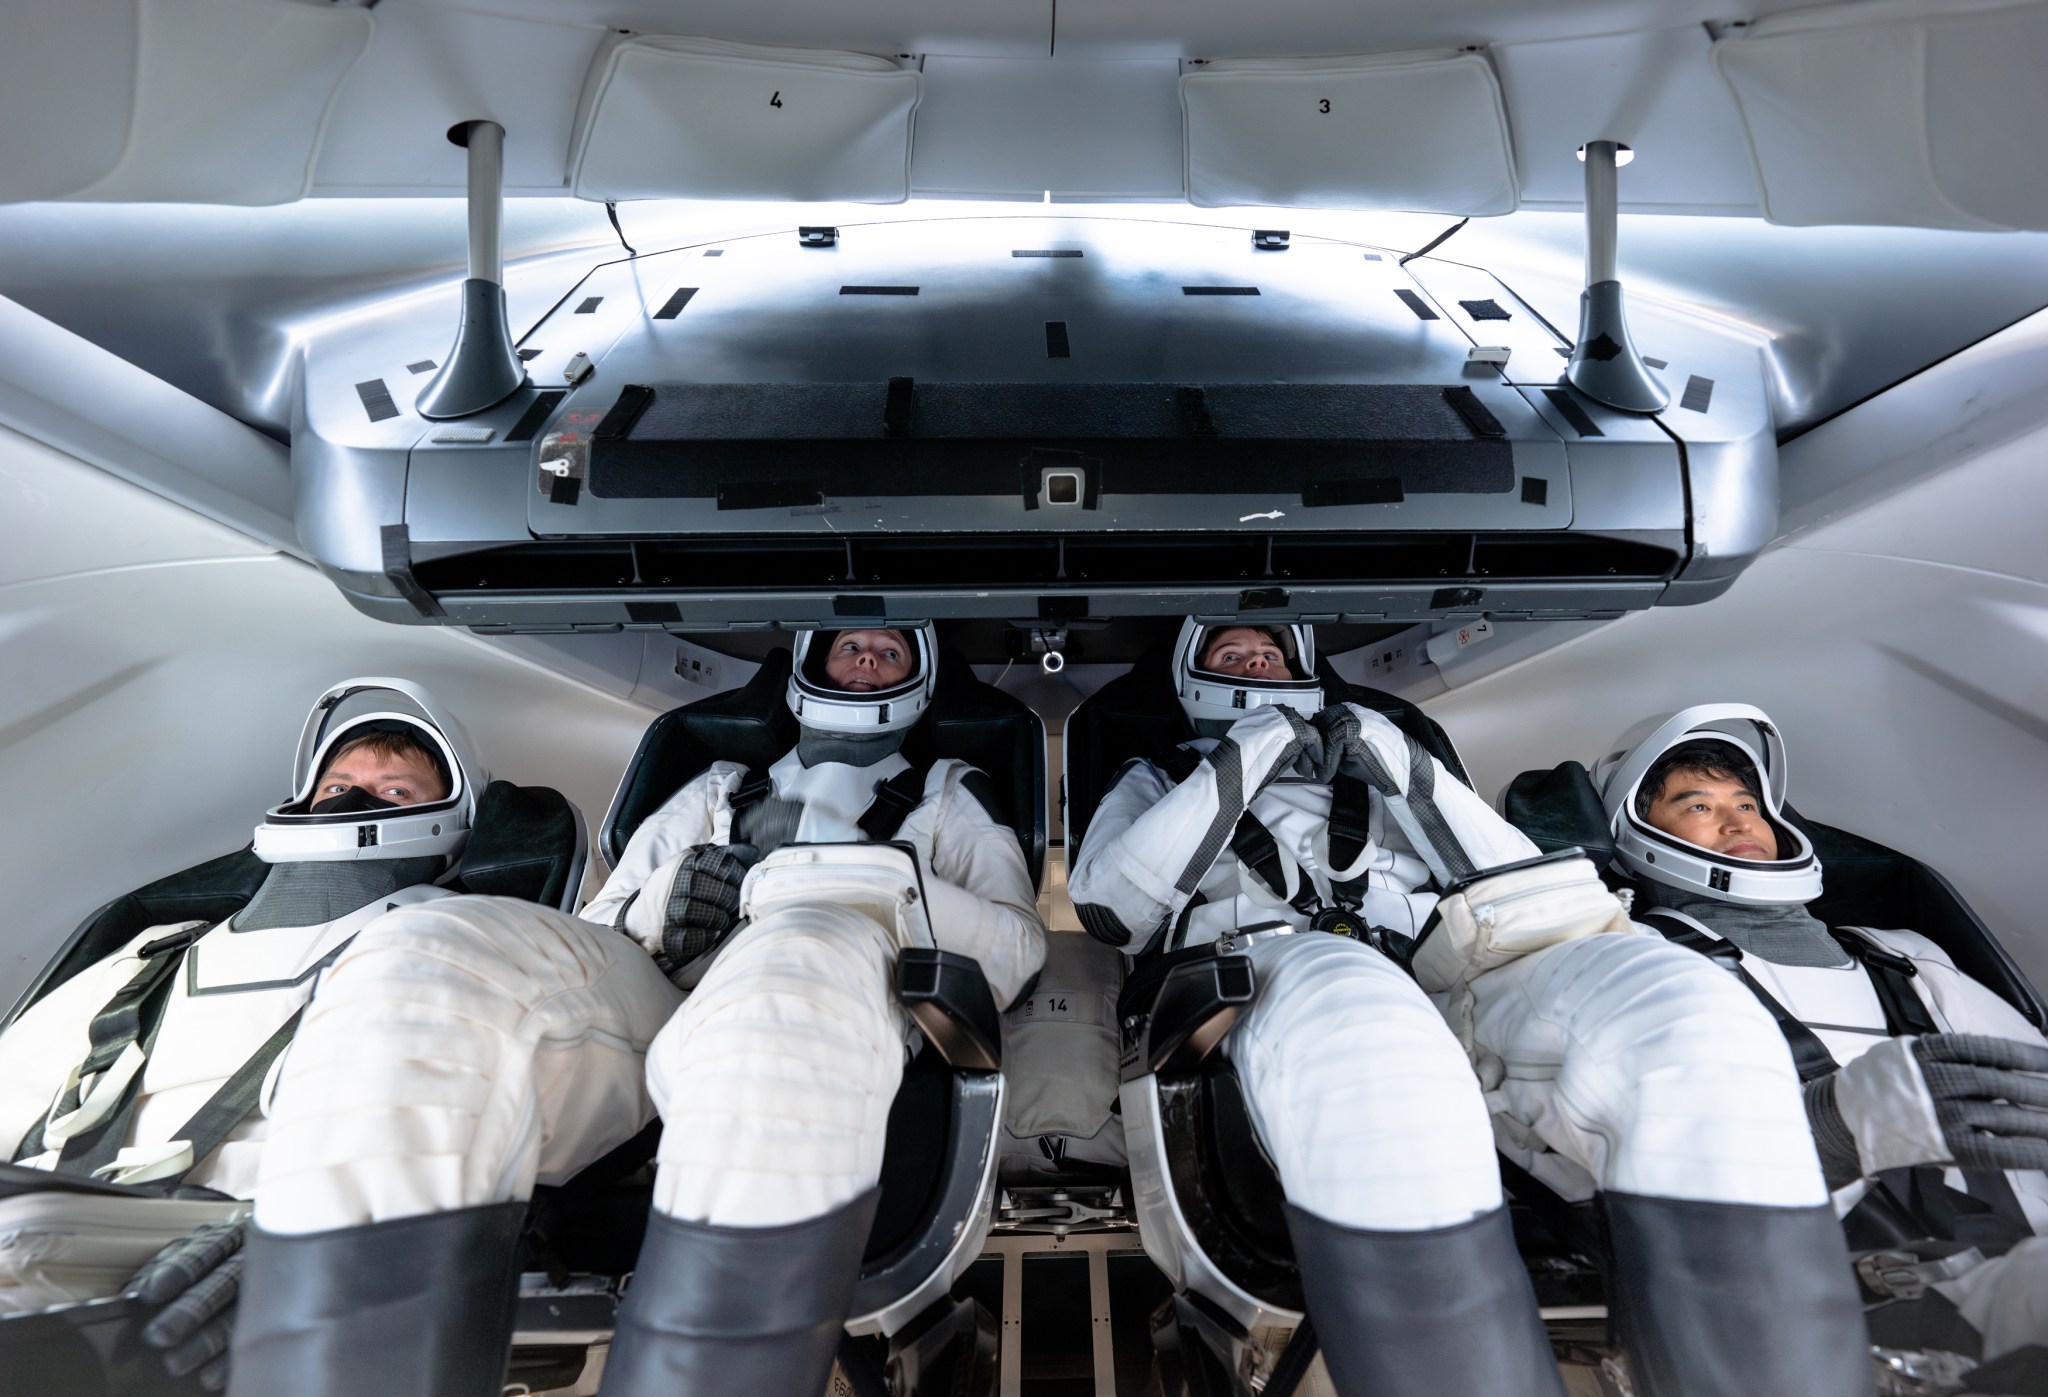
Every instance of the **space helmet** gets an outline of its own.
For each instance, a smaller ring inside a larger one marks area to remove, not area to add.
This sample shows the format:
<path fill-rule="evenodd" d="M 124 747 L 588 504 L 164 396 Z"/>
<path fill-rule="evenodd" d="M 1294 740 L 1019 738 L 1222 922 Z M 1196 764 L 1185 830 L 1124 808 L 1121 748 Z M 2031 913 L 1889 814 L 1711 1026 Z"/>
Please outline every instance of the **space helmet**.
<path fill-rule="evenodd" d="M 1321 684 L 1316 678 L 1313 627 L 1298 623 L 1260 625 L 1241 622 L 1208 625 L 1191 618 L 1184 623 L 1173 652 L 1173 671 L 1181 705 L 1192 720 L 1231 723 L 1260 706 L 1285 705 L 1310 718 L 1324 707 Z M 1255 628 L 1272 636 L 1285 656 L 1291 673 L 1288 677 L 1256 678 L 1218 674 L 1200 668 L 1200 661 L 1213 633 L 1243 627 Z"/>
<path fill-rule="evenodd" d="M 797 636 L 787 695 L 788 706 L 803 727 L 824 733 L 856 737 L 899 732 L 914 724 L 930 704 L 935 686 L 937 662 L 936 629 L 929 623 L 913 626 L 852 626 L 837 630 L 804 631 Z M 825 667 L 838 636 L 851 630 L 897 630 L 910 646 L 912 668 L 903 681 L 889 688 L 859 693 L 842 690 L 829 680 Z"/>
<path fill-rule="evenodd" d="M 1781 733 L 1762 710 L 1748 704 L 1726 703 L 1691 706 L 1669 717 L 1649 719 L 1629 731 L 1592 768 L 1591 776 L 1602 800 L 1620 863 L 1634 875 L 1734 904 L 1762 905 L 1810 902 L 1822 892 L 1822 868 L 1807 836 L 1786 821 L 1782 813 L 1787 787 L 1786 750 Z M 1682 744 L 1704 740 L 1725 748 L 1731 766 L 1756 776 L 1766 818 L 1776 834 L 1781 857 L 1774 860 L 1752 860 L 1721 854 L 1658 830 L 1638 812 L 1638 796 L 1644 779 L 1661 757 Z"/>
<path fill-rule="evenodd" d="M 305 723 L 294 760 L 292 798 L 269 810 L 253 836 L 256 856 L 270 863 L 390 860 L 458 854 L 474 822 L 478 798 L 491 779 L 466 732 L 423 688 L 403 678 L 363 677 L 340 682 L 322 694 Z M 393 805 L 355 793 L 320 801 L 315 786 L 333 754 L 343 744 L 378 731 L 413 737 L 435 756 L 450 789 L 443 799 L 415 805 Z"/>

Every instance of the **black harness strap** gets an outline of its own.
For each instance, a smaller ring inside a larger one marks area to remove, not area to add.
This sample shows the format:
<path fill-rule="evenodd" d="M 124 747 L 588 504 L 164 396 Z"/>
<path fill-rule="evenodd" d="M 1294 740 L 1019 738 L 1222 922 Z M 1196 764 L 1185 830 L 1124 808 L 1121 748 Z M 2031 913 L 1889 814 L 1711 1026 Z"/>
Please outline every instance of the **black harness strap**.
<path fill-rule="evenodd" d="M 1918 971 L 1910 958 L 1878 946 L 1852 929 L 1831 929 L 1831 934 L 1849 955 L 1861 965 L 1872 982 L 1886 1019 L 1888 1031 L 1894 1035 L 1939 1033 L 1940 1028 L 1912 983 Z"/>
<path fill-rule="evenodd" d="M 772 778 L 765 772 L 751 775 L 731 792 L 728 802 L 730 810 L 735 814 L 760 803 L 772 793 Z"/>
<path fill-rule="evenodd" d="M 1340 769 L 1331 780 L 1332 806 L 1328 821 L 1328 843 L 1331 870 L 1354 867 L 1371 841 L 1370 803 L 1371 789 L 1369 783 Z"/>
<path fill-rule="evenodd" d="M 1801 1082 L 1813 1081 L 1835 1072 L 1839 1066 L 1818 1036 L 1771 995 L 1768 990 L 1742 967 L 1743 952 L 1731 942 L 1704 932 L 1679 915 L 1656 909 L 1640 914 L 1636 919 L 1653 927 L 1670 941 L 1716 960 L 1748 988 L 1774 1018 L 1792 1053 Z"/>
<path fill-rule="evenodd" d="M 1276 842 L 1269 830 L 1247 810 L 1239 819 L 1231 837 L 1230 846 L 1236 857 L 1258 877 L 1276 897 L 1282 897 L 1302 915 L 1311 918 L 1320 910 L 1320 900 L 1304 869 L 1292 896 L 1285 892 L 1287 884 L 1285 865 Z"/>
<path fill-rule="evenodd" d="M 254 1109 L 270 1067 L 290 1043 L 306 1011 L 303 1005 L 265 1041 L 252 1057 L 236 1070 L 172 1137 L 190 1144 L 192 1165 L 173 1178 L 161 1181 L 167 1186 L 181 1181 L 190 1168 L 204 1161 Z"/>
<path fill-rule="evenodd" d="M 93 1019 L 89 1031 L 91 1049 L 80 1069 L 80 1083 L 111 1068 L 131 1045 L 138 1047 L 146 1060 L 154 1045 L 175 976 L 201 929 L 192 928 L 150 941 L 137 949 L 144 964 Z M 93 1127 L 65 1141 L 55 1167 L 59 1172 L 88 1175 L 115 1156 L 124 1140 L 140 1094 L 143 1072 L 140 1068 L 127 1084 L 118 1103 Z M 42 1152 L 43 1130 L 30 1130 L 16 1154 L 17 1160 Z M 61 1097 L 53 1114 L 64 1114 L 79 1108 L 82 1093 L 75 1086 Z"/>
<path fill-rule="evenodd" d="M 873 801 L 856 823 L 865 838 L 872 842 L 885 842 L 893 839 L 909 815 L 919 805 L 929 771 L 928 766 L 912 766 L 876 787 Z"/>

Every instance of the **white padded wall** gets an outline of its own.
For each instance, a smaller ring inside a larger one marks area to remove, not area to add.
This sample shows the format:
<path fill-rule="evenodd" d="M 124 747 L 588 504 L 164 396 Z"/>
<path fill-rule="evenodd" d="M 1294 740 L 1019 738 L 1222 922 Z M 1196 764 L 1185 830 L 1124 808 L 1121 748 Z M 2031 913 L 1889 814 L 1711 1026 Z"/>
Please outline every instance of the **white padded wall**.
<path fill-rule="evenodd" d="M 9 11 L 7 58 L 0 60 L 0 128 L 11 133 L 0 159 L 0 201 L 54 198 L 261 205 L 287 202 L 305 196 L 334 97 L 369 43 L 373 22 L 368 9 L 277 0 L 84 0 L 52 8 L 23 32 L 14 29 Z"/>
<path fill-rule="evenodd" d="M 1992 376 L 2048 370 L 2048 317 L 2035 317 L 2029 343 L 1978 346 L 1945 376 L 1911 381 L 1787 445 L 1784 464 L 1795 474 L 1814 456 L 1846 450 L 1870 457 L 1859 414 L 1899 411 L 1933 426 L 1966 419 L 1924 439 L 1951 453 L 1943 470 L 1802 533 L 1761 557 L 1725 597 L 1702 606 L 1645 611 L 1429 701 L 1489 797 L 1520 770 L 1591 758 L 1638 719 L 1694 703 L 1728 699 L 1757 703 L 1786 730 L 1791 802 L 1803 812 L 1919 857 L 1950 878 L 2037 984 L 2048 987 L 2048 926 L 2040 917 L 2041 803 L 2048 779 L 2048 538 L 2047 411 L 2034 393 L 2030 429 L 2015 436 L 2009 412 L 1994 434 L 1967 430 L 1968 375 L 1994 395 Z"/>
<path fill-rule="evenodd" d="M 2048 149 L 2039 136 L 2048 119 L 2048 5 L 2035 0 L 1880 0 L 1774 16 L 1714 45 L 1714 62 L 1740 104 L 1769 220 L 1792 225 L 1875 224 L 1989 230 L 2048 229 Z"/>
<path fill-rule="evenodd" d="M 9 910 L 0 942 L 0 1007 L 8 1003 L 92 909 L 140 884 L 247 843 L 253 825 L 289 784 L 291 755 L 308 706 L 329 683 L 360 674 L 396 674 L 421 681 L 463 719 L 497 777 L 561 789 L 595 822 L 653 712 L 509 655 L 461 632 L 377 623 L 352 610 L 316 570 L 17 432 L 0 427 L 0 787 L 11 803 L 0 867 Z"/>

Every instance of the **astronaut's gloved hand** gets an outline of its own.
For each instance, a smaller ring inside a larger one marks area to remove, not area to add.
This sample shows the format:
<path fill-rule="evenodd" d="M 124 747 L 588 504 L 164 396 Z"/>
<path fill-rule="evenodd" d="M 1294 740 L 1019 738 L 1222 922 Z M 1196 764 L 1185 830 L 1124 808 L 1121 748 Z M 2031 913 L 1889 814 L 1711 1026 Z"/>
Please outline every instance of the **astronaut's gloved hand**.
<path fill-rule="evenodd" d="M 229 1371 L 229 1345 L 243 1257 L 244 1221 L 234 1220 L 210 1224 L 168 1245 L 134 1274 L 124 1289 L 158 1311 L 142 1329 L 143 1342 L 161 1351 L 164 1368 L 174 1378 L 196 1373 L 199 1384 L 208 1391 L 224 1391 Z"/>
<path fill-rule="evenodd" d="M 1887 1169 L 1916 1165 L 1953 1164 L 1966 1168 L 2048 1169 L 2048 1047 L 1985 1035 L 1935 1034 L 1889 1038 L 1829 1076 L 1806 1085 L 1808 1114 L 1831 1186 Z"/>
<path fill-rule="evenodd" d="M 1311 722 L 1289 706 L 1277 704 L 1257 707 L 1231 725 L 1226 735 L 1243 753 L 1243 770 L 1248 788 L 1245 793 L 1247 799 L 1281 776 L 1292 773 L 1316 778 L 1324 766 L 1323 739 Z"/>
<path fill-rule="evenodd" d="M 621 911 L 620 924 L 651 950 L 665 972 L 671 974 L 717 948 L 733 932 L 739 921 L 740 889 L 748 871 L 760 857 L 759 849 L 747 844 L 693 846 L 656 872 Z"/>

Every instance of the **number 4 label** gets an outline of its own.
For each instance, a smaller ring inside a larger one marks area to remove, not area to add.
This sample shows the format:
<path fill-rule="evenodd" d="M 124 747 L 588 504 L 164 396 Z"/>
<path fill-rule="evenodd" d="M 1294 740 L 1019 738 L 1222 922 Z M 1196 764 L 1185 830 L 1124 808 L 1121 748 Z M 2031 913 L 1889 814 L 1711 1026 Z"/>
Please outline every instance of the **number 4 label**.
<path fill-rule="evenodd" d="M 778 109 L 783 108 L 784 104 L 781 99 L 778 89 L 771 98 L 770 106 Z"/>

